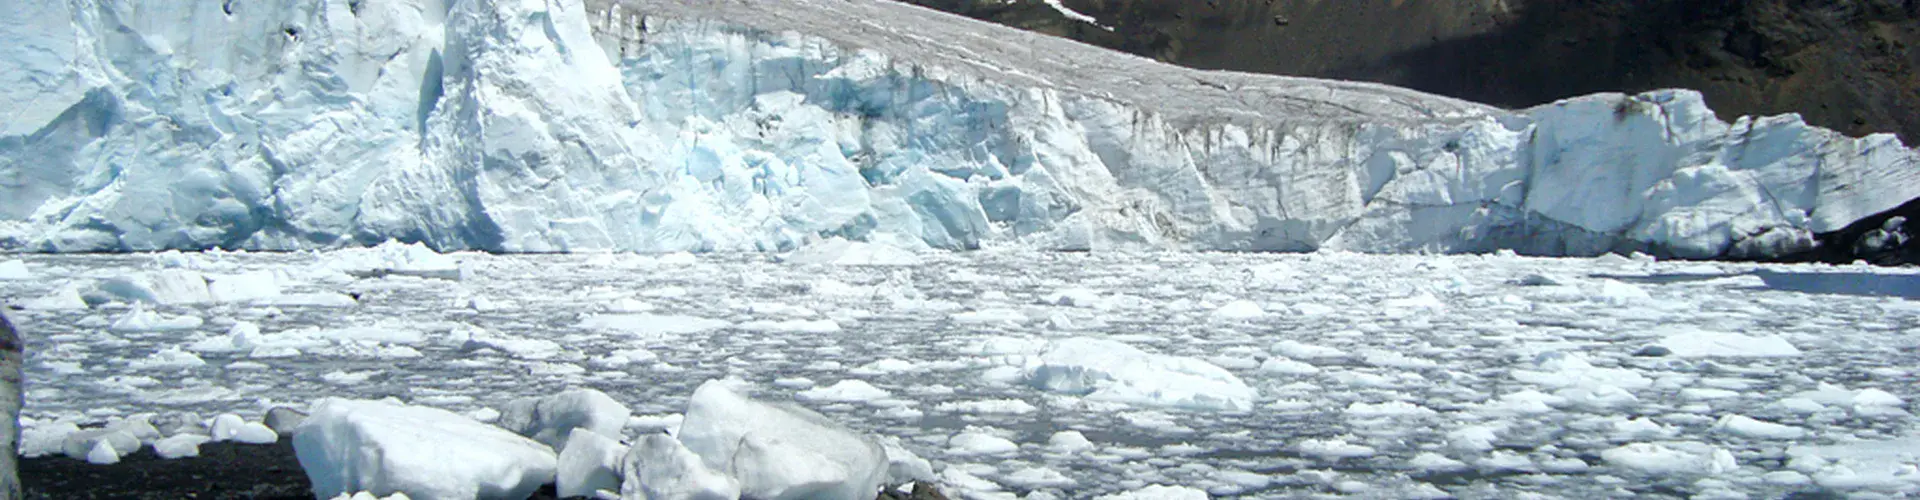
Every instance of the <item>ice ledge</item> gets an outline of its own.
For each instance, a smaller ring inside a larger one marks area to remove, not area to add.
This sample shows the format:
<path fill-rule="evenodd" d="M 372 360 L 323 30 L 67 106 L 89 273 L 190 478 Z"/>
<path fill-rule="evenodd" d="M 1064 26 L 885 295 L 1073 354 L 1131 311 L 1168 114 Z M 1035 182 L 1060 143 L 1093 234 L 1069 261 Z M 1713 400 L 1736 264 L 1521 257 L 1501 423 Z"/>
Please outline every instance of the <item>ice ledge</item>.
<path fill-rule="evenodd" d="M 1005 244 L 1061 249 L 1158 248 L 1242 250 L 1478 251 L 1511 248 L 1533 253 L 1579 255 L 1630 249 L 1684 257 L 1770 257 L 1804 251 L 1822 234 L 1920 197 L 1920 156 L 1887 134 L 1853 140 L 1788 116 L 1720 121 L 1692 91 L 1595 95 L 1513 112 L 1381 85 L 1189 70 L 891 2 L 876 0 L 587 0 L 324 1 L 290 6 L 121 0 L 70 2 L 12 8 L 20 22 L 0 29 L 0 74 L 34 76 L 0 94 L 0 106 L 15 111 L 0 142 L 0 247 L 46 251 L 230 248 L 291 249 L 373 244 L 391 238 L 497 251 L 674 250 L 784 250 L 821 237 L 905 241 L 952 249 Z M 45 55 L 71 52 L 71 64 L 49 65 Z"/>

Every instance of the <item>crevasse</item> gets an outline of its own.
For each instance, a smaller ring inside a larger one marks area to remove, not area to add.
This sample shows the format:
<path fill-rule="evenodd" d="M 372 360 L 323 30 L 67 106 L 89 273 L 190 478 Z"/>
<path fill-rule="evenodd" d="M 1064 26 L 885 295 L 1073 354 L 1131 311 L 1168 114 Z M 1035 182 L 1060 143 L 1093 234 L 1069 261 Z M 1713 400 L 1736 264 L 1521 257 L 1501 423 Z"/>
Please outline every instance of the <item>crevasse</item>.
<path fill-rule="evenodd" d="M 1766 257 L 1807 249 L 1822 234 L 1920 197 L 1920 156 L 1887 134 L 1851 139 L 1788 116 L 1721 121 L 1690 91 L 1595 95 L 1513 112 L 1380 85 L 1189 70 L 880 0 L 315 0 L 297 2 L 68 0 L 10 3 L 0 35 L 0 246 L 44 252 L 218 247 L 287 250 L 417 239 L 440 248 L 527 252 L 602 250 L 774 251 L 828 236 L 957 249 L 1002 245 L 1049 249 L 1348 250 L 1379 252 L 1517 250 L 1554 256 L 1640 249 L 1680 257 Z"/>

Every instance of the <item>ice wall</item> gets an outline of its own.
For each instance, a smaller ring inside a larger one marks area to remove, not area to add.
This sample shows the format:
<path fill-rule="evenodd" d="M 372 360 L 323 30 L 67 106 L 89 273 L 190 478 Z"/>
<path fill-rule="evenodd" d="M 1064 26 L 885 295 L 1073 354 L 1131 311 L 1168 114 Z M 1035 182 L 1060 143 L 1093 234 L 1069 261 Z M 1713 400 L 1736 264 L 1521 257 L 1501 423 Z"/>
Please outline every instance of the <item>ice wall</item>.
<path fill-rule="evenodd" d="M 1720 121 L 1692 91 L 1589 96 L 1516 113 L 1379 85 L 1188 70 L 881 0 L 310 0 L 283 6 L 238 1 L 68 0 L 0 5 L 13 21 L 0 30 L 0 183 L 0 247 L 58 251 L 223 247 L 289 249 L 354 245 L 401 237 L 442 247 L 508 251 L 641 250 L 780 250 L 823 235 L 956 249 L 1008 244 L 1057 249 L 1162 248 L 1244 250 L 1474 251 L 1507 248 L 1552 255 L 1639 249 L 1689 257 L 1777 255 L 1806 248 L 1820 234 L 1920 197 L 1920 156 L 1887 135 L 1853 140 L 1788 117 Z"/>

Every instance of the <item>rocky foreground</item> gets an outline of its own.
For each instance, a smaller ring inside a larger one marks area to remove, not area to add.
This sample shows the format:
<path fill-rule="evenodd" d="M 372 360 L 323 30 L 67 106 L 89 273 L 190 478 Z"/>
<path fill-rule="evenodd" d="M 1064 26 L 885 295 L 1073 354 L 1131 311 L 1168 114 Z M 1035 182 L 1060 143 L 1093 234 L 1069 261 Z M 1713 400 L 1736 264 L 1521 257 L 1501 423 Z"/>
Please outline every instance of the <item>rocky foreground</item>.
<path fill-rule="evenodd" d="M 166 460 L 149 451 L 128 455 L 117 465 L 101 466 L 61 457 L 47 457 L 23 460 L 20 465 L 27 499 L 123 499 L 128 500 L 195 499 L 304 500 L 312 498 L 311 485 L 301 470 L 290 440 L 282 440 L 272 445 L 250 445 L 234 443 L 211 443 L 200 447 L 200 457 Z M 877 497 L 882 500 L 932 500 L 947 498 L 931 485 L 915 484 L 911 494 L 884 492 Z M 558 499 L 554 488 L 550 486 L 536 492 L 530 500 Z"/>
<path fill-rule="evenodd" d="M 46 457 L 22 460 L 21 469 L 26 499 L 121 500 L 201 499 L 304 500 L 312 498 L 311 484 L 301 470 L 290 440 L 282 440 L 272 445 L 252 445 L 233 443 L 211 443 L 200 447 L 200 457 L 166 460 L 149 451 L 127 455 L 118 465 L 102 466 L 62 457 Z M 878 496 L 878 500 L 942 500 L 947 498 L 930 484 L 916 483 L 907 494 L 888 490 Z M 534 493 L 529 500 L 559 499 L 554 488 L 548 485 Z"/>
<path fill-rule="evenodd" d="M 753 400 L 721 380 L 701 385 L 676 432 L 625 433 L 630 411 L 603 393 L 589 389 L 513 401 L 492 418 L 479 418 L 391 401 L 324 399 L 311 406 L 312 414 L 281 407 L 268 412 L 264 423 L 243 423 L 230 414 L 216 417 L 206 427 L 149 416 L 122 418 L 100 428 L 69 428 L 63 437 L 36 431 L 23 473 L 28 498 L 381 498 L 388 500 L 411 498 L 587 498 L 664 499 L 810 498 L 860 500 L 878 494 L 880 499 L 943 498 L 933 487 L 887 488 L 932 479 L 930 464 L 907 451 L 846 429 L 822 415 L 794 406 Z M 45 453 L 46 444 L 59 441 L 61 454 Z"/>

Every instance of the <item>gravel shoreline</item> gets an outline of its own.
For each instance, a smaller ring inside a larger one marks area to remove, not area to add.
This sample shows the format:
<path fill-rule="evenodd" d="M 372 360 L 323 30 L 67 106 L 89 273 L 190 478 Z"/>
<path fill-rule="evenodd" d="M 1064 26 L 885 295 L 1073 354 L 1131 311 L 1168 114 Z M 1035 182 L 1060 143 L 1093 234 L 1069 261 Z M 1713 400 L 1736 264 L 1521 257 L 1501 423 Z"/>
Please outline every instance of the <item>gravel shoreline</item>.
<path fill-rule="evenodd" d="M 161 459 L 149 448 L 124 456 L 118 464 L 96 465 L 59 455 L 21 459 L 19 469 L 26 500 L 313 500 L 311 486 L 297 460 L 290 439 L 283 439 L 272 445 L 253 445 L 228 442 L 211 442 L 200 445 L 200 456 L 171 460 Z M 945 496 L 930 486 L 916 485 L 912 494 L 882 493 L 880 499 L 945 500 Z M 535 493 L 529 500 L 558 500 L 554 486 L 548 485 Z"/>

